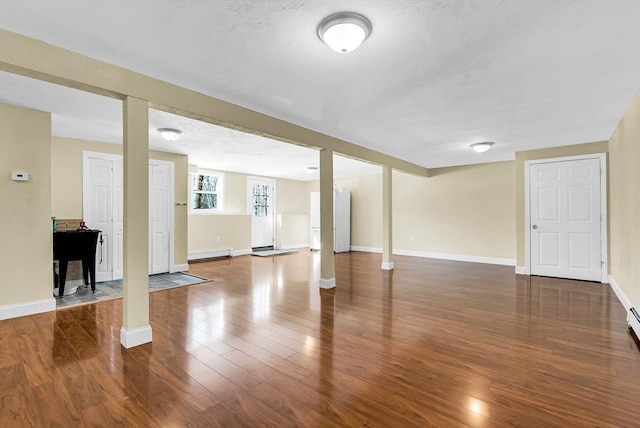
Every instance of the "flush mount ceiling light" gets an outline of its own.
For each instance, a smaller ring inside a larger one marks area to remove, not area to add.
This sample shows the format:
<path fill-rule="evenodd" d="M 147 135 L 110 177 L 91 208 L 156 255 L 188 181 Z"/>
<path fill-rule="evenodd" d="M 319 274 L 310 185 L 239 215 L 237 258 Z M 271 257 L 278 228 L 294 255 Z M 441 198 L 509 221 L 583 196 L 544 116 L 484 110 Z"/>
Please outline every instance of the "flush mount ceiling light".
<path fill-rule="evenodd" d="M 470 145 L 470 147 L 474 150 L 479 153 L 483 153 L 489 150 L 494 144 L 493 142 L 478 142 L 480 143 L 475 143 Z"/>
<path fill-rule="evenodd" d="M 183 131 L 177 129 L 169 128 L 159 128 L 158 131 L 162 137 L 166 140 L 170 142 L 173 142 L 177 140 L 183 135 Z"/>
<path fill-rule="evenodd" d="M 365 17 L 359 14 L 351 12 L 341 12 L 326 17 L 319 25 L 317 30 L 319 38 L 333 50 L 340 53 L 347 53 L 352 51 L 359 47 L 364 40 L 370 35 L 372 28 L 371 22 Z"/>
<path fill-rule="evenodd" d="M 311 166 L 306 168 L 306 172 L 309 174 L 313 174 L 313 173 L 317 172 L 318 168 L 319 167 L 315 167 Z"/>

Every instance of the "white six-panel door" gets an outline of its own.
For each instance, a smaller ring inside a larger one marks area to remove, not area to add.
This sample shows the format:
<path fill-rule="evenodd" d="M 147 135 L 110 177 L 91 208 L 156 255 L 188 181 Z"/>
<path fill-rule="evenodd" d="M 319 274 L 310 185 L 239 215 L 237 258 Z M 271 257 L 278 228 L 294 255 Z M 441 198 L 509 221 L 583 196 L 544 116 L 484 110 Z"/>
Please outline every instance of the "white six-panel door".
<path fill-rule="evenodd" d="M 113 163 L 113 207 L 113 248 L 114 252 L 113 257 L 113 272 L 112 279 L 114 280 L 123 278 L 124 265 L 124 237 L 123 230 L 124 226 L 123 209 L 124 194 L 123 161 L 114 160 Z"/>
<path fill-rule="evenodd" d="M 168 204 L 169 189 L 171 185 L 170 178 L 170 168 L 166 165 L 149 165 L 149 224 L 150 228 L 149 239 L 150 264 L 149 269 L 150 274 L 164 273 L 169 271 L 169 231 Z"/>
<path fill-rule="evenodd" d="M 566 161 L 533 164 L 529 166 L 530 250 L 531 275 L 549 276 L 596 281 L 601 281 L 602 274 L 601 267 L 601 176 L 599 159 L 583 159 Z"/>
<path fill-rule="evenodd" d="M 83 217 L 89 228 L 101 230 L 101 238 L 96 250 L 96 282 L 112 280 L 113 256 L 113 220 L 112 216 L 113 210 L 113 193 L 112 189 L 113 183 L 113 160 L 89 158 L 85 175 L 85 182 L 84 200 L 85 212 Z"/>
<path fill-rule="evenodd" d="M 98 244 L 96 258 L 96 281 L 100 282 L 121 279 L 123 275 L 123 202 L 124 198 L 123 163 L 119 156 L 111 155 L 95 154 L 95 156 L 85 156 L 83 195 L 83 218 L 89 228 L 102 230 L 102 242 Z M 171 222 L 170 211 L 172 207 L 172 170 L 170 164 L 154 161 L 149 166 L 149 274 L 169 272 L 170 268 Z"/>

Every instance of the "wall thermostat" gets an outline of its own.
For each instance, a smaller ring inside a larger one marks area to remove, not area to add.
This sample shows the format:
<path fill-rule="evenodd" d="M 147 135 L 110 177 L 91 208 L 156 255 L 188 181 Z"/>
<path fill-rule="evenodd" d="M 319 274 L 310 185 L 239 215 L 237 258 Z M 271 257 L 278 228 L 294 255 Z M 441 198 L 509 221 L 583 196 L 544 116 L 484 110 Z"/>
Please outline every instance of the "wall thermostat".
<path fill-rule="evenodd" d="M 11 174 L 11 179 L 14 181 L 28 181 L 28 173 L 24 172 L 17 171 L 13 171 Z"/>

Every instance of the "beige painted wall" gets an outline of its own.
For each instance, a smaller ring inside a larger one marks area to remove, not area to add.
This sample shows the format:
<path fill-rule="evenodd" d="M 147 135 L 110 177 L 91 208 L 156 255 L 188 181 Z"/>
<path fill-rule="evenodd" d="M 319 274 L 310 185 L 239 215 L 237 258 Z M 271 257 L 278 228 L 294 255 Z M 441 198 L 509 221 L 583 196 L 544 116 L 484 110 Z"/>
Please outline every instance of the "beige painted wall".
<path fill-rule="evenodd" d="M 199 169 L 197 165 L 189 165 L 189 172 L 194 173 L 201 172 L 214 172 L 224 174 L 224 184 L 225 188 L 223 210 L 218 213 L 191 213 L 189 209 L 188 219 L 189 229 L 188 252 L 192 257 L 198 254 L 215 253 L 230 249 L 243 251 L 251 249 L 251 216 L 247 214 L 247 179 L 249 175 L 233 172 Z M 304 182 L 292 180 L 276 179 L 276 219 L 280 221 L 276 226 L 276 242 L 281 245 L 304 243 L 308 242 L 309 236 L 308 220 L 304 226 L 299 216 L 304 216 L 308 218 L 308 203 L 304 203 L 306 196 L 306 187 Z"/>
<path fill-rule="evenodd" d="M 515 259 L 514 209 L 515 194 L 512 182 L 515 166 L 513 162 L 491 163 L 430 170 L 431 177 L 426 178 L 395 172 L 393 178 L 393 200 L 394 248 L 414 251 L 506 259 Z"/>
<path fill-rule="evenodd" d="M 309 227 L 310 223 L 309 215 L 303 214 L 298 215 L 294 214 L 279 214 L 276 219 L 276 248 L 280 249 L 308 247 L 309 243 L 310 235 Z"/>
<path fill-rule="evenodd" d="M 189 240 L 188 247 L 190 256 L 193 254 L 226 250 L 245 250 L 250 249 L 251 237 L 251 217 L 247 215 L 208 215 L 200 214 L 198 215 L 189 215 Z"/>
<path fill-rule="evenodd" d="M 218 213 L 192 213 L 188 205 L 187 210 L 189 230 L 188 237 L 188 253 L 190 258 L 199 253 L 207 253 L 228 250 L 246 250 L 250 248 L 251 234 L 251 218 L 246 212 L 246 175 L 237 173 L 204 169 L 199 169 L 197 165 L 189 165 L 189 173 L 203 172 L 220 173 L 224 174 L 224 189 L 223 210 Z"/>
<path fill-rule="evenodd" d="M 287 248 L 309 243 L 309 206 L 306 189 L 306 183 L 301 181 L 281 179 L 277 179 L 276 184 L 276 210 L 277 214 L 276 225 L 276 244 L 277 248 Z"/>
<path fill-rule="evenodd" d="M 278 214 L 295 215 L 308 215 L 309 211 L 309 204 L 306 195 L 306 182 L 294 180 L 276 179 L 276 186 L 277 191 L 276 200 L 276 209 Z"/>
<path fill-rule="evenodd" d="M 229 172 L 225 172 L 225 199 L 224 214 L 247 215 L 247 196 L 246 192 L 247 186 L 247 176 L 244 174 Z"/>
<path fill-rule="evenodd" d="M 355 177 L 343 178 L 338 178 L 334 180 L 335 184 L 340 188 L 349 188 L 351 195 L 351 245 L 356 246 L 376 248 L 381 248 L 382 244 L 382 173 Z M 314 186 L 313 191 L 319 191 L 319 187 Z"/>
<path fill-rule="evenodd" d="M 81 219 L 83 215 L 83 175 L 82 154 L 84 150 L 103 153 L 122 155 L 122 145 L 64 138 L 52 137 L 51 160 L 51 190 L 52 194 L 51 207 L 52 215 L 60 218 Z"/>
<path fill-rule="evenodd" d="M 524 162 L 531 160 L 562 157 L 580 155 L 600 153 L 605 153 L 609 150 L 607 142 L 596 142 L 537 150 L 525 151 L 516 153 L 516 169 L 515 173 L 516 197 L 516 230 L 517 266 L 524 267 L 526 263 L 525 258 L 525 236 L 526 232 L 525 227 L 525 171 Z"/>
<path fill-rule="evenodd" d="M 515 162 L 492 163 L 430 170 L 431 177 L 426 178 L 393 171 L 393 250 L 403 250 L 418 253 L 436 253 L 463 256 L 486 257 L 511 260 L 515 258 L 515 190 L 513 183 Z M 349 188 L 351 192 L 352 246 L 380 249 L 382 245 L 382 173 L 365 176 L 335 179 L 336 186 Z M 308 183 L 308 191 L 319 191 L 317 182 Z"/>
<path fill-rule="evenodd" d="M 82 203 L 82 186 L 83 178 L 82 173 L 83 151 L 88 151 L 111 154 L 122 155 L 122 145 L 99 142 L 53 137 L 51 147 L 51 215 L 60 218 L 82 218 L 83 214 Z M 174 162 L 174 181 L 175 191 L 174 195 L 175 203 L 183 203 L 188 202 L 188 186 L 187 179 L 188 161 L 187 156 L 154 151 L 149 151 L 149 158 L 159 160 Z M 187 206 L 174 206 L 174 226 L 175 230 L 174 245 L 174 264 L 187 264 Z"/>
<path fill-rule="evenodd" d="M 51 195 L 50 173 L 51 165 L 51 114 L 8 105 L 0 104 L 0 308 L 10 305 L 18 305 L 52 298 L 52 260 Z M 23 171 L 29 174 L 29 182 L 15 182 L 10 179 L 11 171 Z"/>
<path fill-rule="evenodd" d="M 609 141 L 610 187 L 610 210 L 609 214 L 610 230 L 610 260 L 609 269 L 611 275 L 634 307 L 640 307 L 640 157 L 640 90 L 635 96 L 629 108 Z"/>

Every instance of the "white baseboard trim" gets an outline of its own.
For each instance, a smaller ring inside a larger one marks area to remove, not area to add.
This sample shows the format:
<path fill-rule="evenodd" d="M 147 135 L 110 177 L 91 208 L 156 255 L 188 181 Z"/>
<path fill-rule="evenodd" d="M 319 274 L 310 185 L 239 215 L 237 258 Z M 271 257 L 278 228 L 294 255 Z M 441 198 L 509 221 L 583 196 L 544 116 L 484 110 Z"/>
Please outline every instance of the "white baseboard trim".
<path fill-rule="evenodd" d="M 350 247 L 351 251 L 367 252 L 374 253 L 382 253 L 382 248 L 370 247 L 356 246 L 352 246 Z"/>
<path fill-rule="evenodd" d="M 614 292 L 619 300 L 627 312 L 633 306 L 628 298 L 622 290 L 614 278 L 610 274 L 608 277 L 610 287 Z"/>
<path fill-rule="evenodd" d="M 392 254 L 396 255 L 418 257 L 439 259 L 468 262 L 492 264 L 498 265 L 515 266 L 516 264 L 516 259 L 498 258 L 478 256 L 462 255 L 443 253 L 417 251 L 409 250 L 395 249 Z M 382 253 L 382 249 L 377 247 L 351 246 L 351 251 L 358 251 L 376 253 Z"/>
<path fill-rule="evenodd" d="M 150 325 L 148 325 L 143 327 L 131 330 L 127 330 L 122 326 L 120 333 L 120 341 L 123 346 L 128 349 L 136 346 L 152 342 L 152 329 Z"/>
<path fill-rule="evenodd" d="M 392 262 L 382 262 L 381 265 L 381 269 L 384 270 L 393 270 L 394 268 L 394 263 Z"/>
<path fill-rule="evenodd" d="M 214 258 L 227 257 L 232 257 L 246 255 L 251 254 L 252 250 L 250 248 L 248 249 L 235 250 L 231 248 L 226 249 L 214 250 L 208 251 L 192 252 L 188 254 L 188 261 L 197 260 Z M 183 270 L 188 270 L 188 265 L 183 265 L 187 267 Z"/>
<path fill-rule="evenodd" d="M 223 257 L 228 257 L 232 255 L 232 249 L 221 249 L 219 250 L 204 251 L 194 252 L 188 253 L 188 261 L 195 260 Z"/>
<path fill-rule="evenodd" d="M 39 300 L 16 304 L 1 306 L 0 309 L 0 320 L 3 320 L 53 311 L 56 311 L 56 300 L 52 297 L 45 299 Z"/>
<path fill-rule="evenodd" d="M 309 248 L 310 246 L 311 245 L 307 242 L 308 243 L 302 243 L 286 244 L 282 244 L 280 249 L 292 249 Z"/>
<path fill-rule="evenodd" d="M 526 267 L 522 266 L 516 266 L 515 269 L 515 273 L 521 275 L 527 275 L 526 271 Z"/>
<path fill-rule="evenodd" d="M 335 278 L 327 279 L 322 279 L 322 277 L 319 281 L 319 287 L 324 289 L 328 289 L 335 288 L 336 285 Z"/>
<path fill-rule="evenodd" d="M 252 253 L 252 249 L 250 247 L 249 249 L 235 250 L 231 250 L 231 256 L 233 257 L 245 255 L 249 255 Z"/>
<path fill-rule="evenodd" d="M 170 271 L 171 273 L 188 271 L 189 270 L 189 266 L 188 263 L 186 264 L 182 264 L 174 265 L 171 271 Z"/>
<path fill-rule="evenodd" d="M 631 312 L 633 311 L 628 311 L 627 316 L 627 323 L 630 328 L 635 332 L 636 337 L 640 339 L 640 320 Z"/>
<path fill-rule="evenodd" d="M 424 252 L 405 250 L 401 250 L 397 249 L 393 254 L 407 256 L 421 257 L 457 261 L 502 265 L 511 266 L 515 266 L 516 262 L 515 259 L 498 258 L 478 256 L 462 255 L 444 253 Z"/>
<path fill-rule="evenodd" d="M 640 339 L 640 320 L 633 314 L 631 310 L 634 306 L 613 277 L 610 274 L 608 277 L 610 286 L 624 307 L 627 314 L 626 320 L 629 327 L 634 331 L 636 336 Z M 636 306 L 634 310 L 637 311 L 636 312 L 640 310 L 640 306 Z"/>

